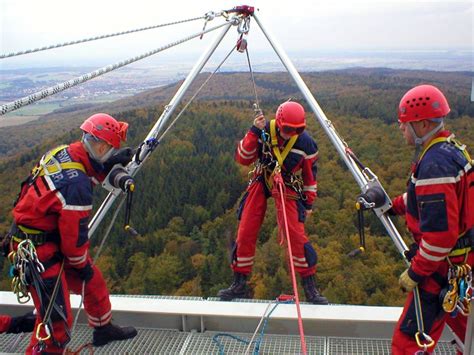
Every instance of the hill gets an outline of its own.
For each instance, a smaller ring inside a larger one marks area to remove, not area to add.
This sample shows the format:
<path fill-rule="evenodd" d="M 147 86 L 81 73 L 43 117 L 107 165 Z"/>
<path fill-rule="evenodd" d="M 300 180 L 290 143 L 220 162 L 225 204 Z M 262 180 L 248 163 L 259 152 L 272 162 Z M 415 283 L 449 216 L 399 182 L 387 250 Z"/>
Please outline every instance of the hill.
<path fill-rule="evenodd" d="M 246 75 L 235 73 L 220 75 L 201 101 L 192 105 L 166 137 L 137 176 L 137 194 L 131 223 L 142 234 L 134 239 L 122 232 L 120 216 L 99 261 L 112 293 L 123 293 L 212 296 L 231 279 L 228 258 L 229 247 L 235 234 L 237 223 L 235 212 L 239 199 L 246 185 L 248 169 L 244 169 L 232 162 L 235 144 L 245 133 L 252 121 L 252 91 Z M 453 106 L 453 118 L 448 124 L 463 142 L 474 148 L 474 115 L 467 101 L 470 85 L 469 76 L 461 73 L 405 72 L 378 69 L 305 74 L 306 79 L 329 118 L 356 153 L 381 179 L 388 192 L 393 196 L 404 190 L 412 152 L 404 143 L 395 123 L 397 103 L 404 91 L 419 81 L 434 82 L 448 91 Z M 308 115 L 308 130 L 317 139 L 320 150 L 319 173 L 319 196 L 313 214 L 307 223 L 307 232 L 319 255 L 318 278 L 324 293 L 331 302 L 339 303 L 391 305 L 400 304 L 403 297 L 397 286 L 397 277 L 404 267 L 383 228 L 373 216 L 367 217 L 367 253 L 357 258 L 347 258 L 347 253 L 358 245 L 354 201 L 359 189 L 314 118 Z M 18 189 L 18 183 L 35 162 L 51 145 L 72 141 L 78 137 L 77 120 L 82 121 L 89 111 L 81 110 L 72 114 L 61 124 L 70 128 L 57 128 L 61 113 L 55 113 L 42 122 L 47 127 L 29 126 L 40 139 L 35 148 L 14 157 L 6 157 L 1 165 L 0 186 L 4 192 L 0 200 L 0 227 L 8 228 L 10 203 Z M 257 259 L 251 281 L 255 297 L 270 298 L 291 290 L 284 250 L 278 245 L 274 206 L 272 202 L 260 234 Z M 103 106 L 93 109 L 113 112 L 120 119 L 130 122 L 130 146 L 136 146 L 162 112 L 162 102 L 176 90 L 175 85 L 117 102 L 115 106 Z M 290 96 L 298 97 L 284 74 L 257 75 L 263 110 L 271 116 L 280 101 Z M 98 246 L 106 223 L 92 242 Z M 1 287 L 7 290 L 9 281 L 2 277 Z M 404 230 L 402 221 L 396 221 L 400 231 Z M 11 130 L 11 139 L 18 139 Z"/>
<path fill-rule="evenodd" d="M 453 118 L 465 115 L 474 116 L 474 107 L 469 101 L 472 77 L 470 73 L 398 70 L 386 69 L 361 69 L 363 68 L 309 73 L 302 73 L 303 78 L 325 112 L 367 118 L 378 118 L 388 123 L 393 122 L 393 111 L 404 92 L 414 85 L 421 83 L 430 83 L 438 86 L 444 91 L 454 109 L 451 115 Z M 0 161 L 5 158 L 29 150 L 44 140 L 70 131 L 80 125 L 84 118 L 96 112 L 106 112 L 114 114 L 138 108 L 148 108 L 167 104 L 182 82 L 179 82 L 110 103 L 97 105 L 80 105 L 57 110 L 36 121 L 19 126 L 0 128 Z M 200 94 L 197 100 L 254 100 L 253 88 L 248 73 L 217 73 Z M 301 98 L 299 91 L 287 73 L 256 73 L 256 79 L 258 94 L 264 109 L 266 104 L 271 105 L 288 97 Z M 205 73 L 200 75 L 187 94 L 184 100 L 189 99 L 209 74 Z"/>

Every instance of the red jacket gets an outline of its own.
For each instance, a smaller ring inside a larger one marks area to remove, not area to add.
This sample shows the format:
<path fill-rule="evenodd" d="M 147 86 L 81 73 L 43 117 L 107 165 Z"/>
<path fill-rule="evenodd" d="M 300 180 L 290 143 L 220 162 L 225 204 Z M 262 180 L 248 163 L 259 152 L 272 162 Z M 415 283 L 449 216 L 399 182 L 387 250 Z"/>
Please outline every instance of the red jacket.
<path fill-rule="evenodd" d="M 92 207 L 92 195 L 93 179 L 99 179 L 104 177 L 94 169 L 86 151 L 81 142 L 76 142 L 55 154 L 55 158 L 61 162 L 79 162 L 85 167 L 85 173 L 78 169 L 65 169 L 59 174 L 39 176 L 31 186 L 25 185 L 22 190 L 18 201 L 13 211 L 15 224 L 47 232 L 58 232 L 60 239 L 60 246 L 55 243 L 45 243 L 50 246 L 41 250 L 40 260 L 48 260 L 59 250 L 66 258 L 66 263 L 76 268 L 83 268 L 86 263 L 89 244 L 88 237 L 88 222 Z"/>
<path fill-rule="evenodd" d="M 427 149 L 413 169 L 408 185 L 406 193 L 393 199 L 393 211 L 397 214 L 405 214 L 407 226 L 419 247 L 415 256 L 411 261 L 409 274 L 412 279 L 419 281 L 437 270 L 441 262 L 443 262 L 457 242 L 459 236 L 474 227 L 474 173 L 473 168 L 462 152 L 451 143 L 445 141 L 436 143 Z M 449 131 L 442 131 L 435 138 L 451 136 Z"/>
<path fill-rule="evenodd" d="M 306 209 L 311 209 L 317 194 L 317 183 L 316 179 L 317 171 L 318 148 L 316 143 L 305 130 L 298 138 L 284 161 L 282 169 L 282 173 L 295 173 L 300 170 L 303 181 L 303 192 L 306 198 L 304 202 Z M 258 159 L 264 163 L 265 157 L 262 156 L 262 148 L 261 131 L 253 125 L 242 140 L 238 143 L 235 155 L 235 160 L 239 163 L 246 166 L 252 164 Z M 277 134 L 280 151 L 287 143 Z M 265 131 L 269 134 L 269 123 L 266 124 Z"/>

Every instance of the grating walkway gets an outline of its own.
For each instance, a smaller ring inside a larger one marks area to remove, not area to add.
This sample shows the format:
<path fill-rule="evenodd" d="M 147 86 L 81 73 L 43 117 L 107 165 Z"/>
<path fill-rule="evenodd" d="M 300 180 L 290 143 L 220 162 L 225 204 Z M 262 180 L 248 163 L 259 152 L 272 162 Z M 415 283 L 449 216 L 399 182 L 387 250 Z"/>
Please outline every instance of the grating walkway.
<path fill-rule="evenodd" d="M 94 354 L 172 354 L 189 355 L 220 354 L 219 347 L 213 340 L 214 335 L 222 333 L 210 332 L 199 333 L 195 332 L 182 332 L 175 330 L 140 328 L 137 337 L 128 341 L 112 343 L 106 346 L 94 349 Z M 323 355 L 377 355 L 390 354 L 390 339 L 382 339 L 346 338 L 306 336 L 308 354 Z M 300 354 L 300 344 L 299 337 L 294 335 L 287 336 L 266 334 L 262 342 L 259 354 L 265 355 L 276 354 Z M 0 352 L 13 353 L 22 353 L 29 342 L 29 335 L 0 334 Z M 247 345 L 229 337 L 219 336 L 218 340 L 222 347 L 224 354 L 244 354 L 246 349 Z M 78 325 L 73 341 L 69 344 L 72 350 L 76 350 L 82 345 L 92 341 L 92 330 L 85 325 Z M 440 342 L 435 352 L 436 355 L 456 354 L 454 349 L 448 342 Z M 234 335 L 246 340 L 251 339 L 251 334 L 234 334 Z M 80 354 L 89 354 L 86 349 Z M 252 345 L 251 354 L 254 347 Z"/>

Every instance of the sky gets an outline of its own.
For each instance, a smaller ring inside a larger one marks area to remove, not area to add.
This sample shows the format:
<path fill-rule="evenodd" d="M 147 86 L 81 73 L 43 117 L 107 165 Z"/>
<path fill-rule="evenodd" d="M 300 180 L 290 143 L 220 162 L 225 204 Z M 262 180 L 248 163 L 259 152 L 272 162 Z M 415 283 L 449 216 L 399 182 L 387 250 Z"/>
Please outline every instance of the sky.
<path fill-rule="evenodd" d="M 254 0 L 245 3 L 259 8 L 259 17 L 288 53 L 295 55 L 302 53 L 365 51 L 473 51 L 473 1 L 375 0 L 301 0 L 297 1 L 269 0 Z M 0 0 L 1 53 L 6 53 L 163 23 L 202 15 L 209 11 L 217 11 L 230 8 L 243 3 L 224 0 L 175 0 L 171 1 L 155 0 L 84 0 L 78 1 L 56 0 Z M 201 30 L 204 22 L 197 21 L 162 29 L 157 29 L 129 35 L 0 60 L 0 69 L 18 66 L 97 65 L 107 65 L 148 51 Z M 215 34 L 211 32 L 202 41 L 194 40 L 169 51 L 163 59 L 189 58 L 201 53 Z M 271 50 L 254 21 L 248 36 L 249 48 L 255 53 L 264 53 Z M 226 53 L 236 41 L 238 34 L 233 28 L 219 50 Z M 208 27 L 222 22 L 216 18 Z"/>

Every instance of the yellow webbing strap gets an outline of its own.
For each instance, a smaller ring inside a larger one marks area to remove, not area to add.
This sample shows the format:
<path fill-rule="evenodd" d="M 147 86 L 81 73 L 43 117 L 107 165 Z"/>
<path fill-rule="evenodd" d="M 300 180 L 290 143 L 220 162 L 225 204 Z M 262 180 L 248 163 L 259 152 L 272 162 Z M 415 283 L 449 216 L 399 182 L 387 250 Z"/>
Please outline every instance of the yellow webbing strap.
<path fill-rule="evenodd" d="M 454 134 L 453 134 L 448 137 L 439 137 L 432 140 L 423 151 L 419 157 L 419 161 L 423 158 L 424 154 L 434 145 L 441 142 L 447 142 L 452 144 L 464 155 L 468 162 L 472 165 L 474 162 L 471 158 L 469 153 L 467 152 L 466 145 L 463 144 L 456 140 Z"/>
<path fill-rule="evenodd" d="M 39 163 L 31 172 L 33 176 L 37 176 L 52 175 L 60 172 L 65 169 L 76 169 L 86 173 L 85 167 L 81 163 L 77 162 L 68 162 L 60 163 L 54 156 L 60 151 L 68 147 L 68 145 L 61 145 L 51 150 L 43 156 Z"/>
<path fill-rule="evenodd" d="M 272 148 L 275 156 L 277 159 L 280 166 L 283 166 L 283 163 L 298 138 L 298 135 L 296 135 L 292 136 L 286 145 L 283 151 L 284 152 L 281 152 L 278 146 L 278 141 L 276 133 L 276 121 L 271 119 L 270 124 L 270 131 Z"/>

